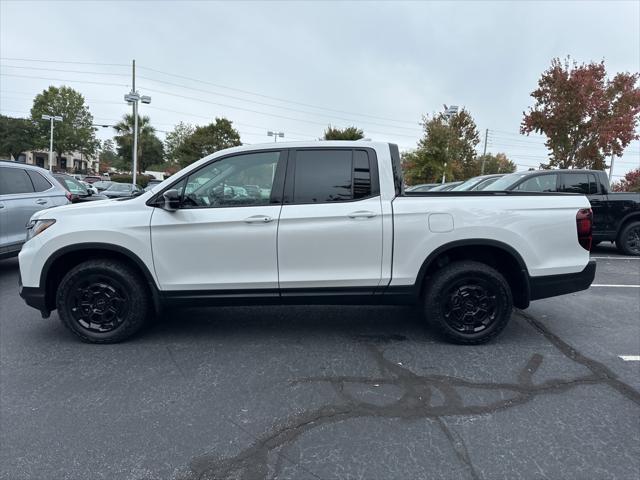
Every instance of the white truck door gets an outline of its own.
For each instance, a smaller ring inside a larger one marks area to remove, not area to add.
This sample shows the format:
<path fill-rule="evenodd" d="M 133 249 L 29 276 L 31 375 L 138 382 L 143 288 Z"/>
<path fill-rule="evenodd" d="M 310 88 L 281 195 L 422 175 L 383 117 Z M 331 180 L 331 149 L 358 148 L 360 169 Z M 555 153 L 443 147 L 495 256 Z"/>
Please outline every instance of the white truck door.
<path fill-rule="evenodd" d="M 155 207 L 151 221 L 151 237 L 155 271 L 162 290 L 233 290 L 278 289 L 276 238 L 286 160 L 281 150 L 271 150 L 223 157 L 195 171 L 172 188 L 181 190 L 181 207 L 174 213 Z"/>
<path fill-rule="evenodd" d="M 374 150 L 362 148 L 306 148 L 291 151 L 285 189 L 284 202 L 279 221 L 278 246 L 279 282 L 282 295 L 288 295 L 288 289 L 359 287 L 373 291 L 381 279 L 382 251 L 382 214 L 377 165 Z"/>

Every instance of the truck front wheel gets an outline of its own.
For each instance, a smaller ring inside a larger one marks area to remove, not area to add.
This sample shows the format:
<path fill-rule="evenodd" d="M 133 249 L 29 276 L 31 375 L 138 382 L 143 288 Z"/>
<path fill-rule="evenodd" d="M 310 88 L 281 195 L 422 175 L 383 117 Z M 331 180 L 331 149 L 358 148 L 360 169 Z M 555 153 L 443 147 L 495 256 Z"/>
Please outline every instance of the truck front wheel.
<path fill-rule="evenodd" d="M 96 343 L 114 343 L 124 340 L 138 331 L 144 324 L 150 312 L 150 302 L 146 286 L 136 271 L 123 262 L 109 259 L 97 259 L 83 262 L 70 270 L 61 281 L 56 296 L 56 304 L 61 321 L 69 330 L 85 342 Z"/>
<path fill-rule="evenodd" d="M 442 268 L 435 273 L 428 284 L 425 296 L 425 309 L 427 318 L 432 320 L 444 337 L 451 342 L 461 344 L 479 344 L 487 342 L 499 334 L 506 326 L 512 314 L 513 303 L 511 289 L 502 274 L 485 264 L 474 261 L 456 261 Z"/>

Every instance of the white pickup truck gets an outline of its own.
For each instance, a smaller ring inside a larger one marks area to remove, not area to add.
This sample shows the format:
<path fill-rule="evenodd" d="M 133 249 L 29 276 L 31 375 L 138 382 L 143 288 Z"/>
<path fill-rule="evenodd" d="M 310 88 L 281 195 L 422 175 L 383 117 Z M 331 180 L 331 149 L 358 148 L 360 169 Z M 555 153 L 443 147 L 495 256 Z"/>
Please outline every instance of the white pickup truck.
<path fill-rule="evenodd" d="M 591 213 L 588 200 L 582 195 L 550 193 L 504 192 L 429 192 L 414 194 L 404 193 L 398 147 L 389 143 L 336 141 L 243 146 L 218 152 L 195 163 L 138 197 L 65 206 L 36 212 L 28 227 L 28 240 L 19 255 L 22 298 L 46 317 L 56 308 L 63 324 L 84 341 L 98 343 L 119 342 L 137 331 L 167 304 L 207 305 L 236 304 L 419 304 L 446 338 L 457 343 L 474 344 L 488 341 L 505 328 L 514 307 L 526 308 L 532 300 L 588 289 L 595 275 L 595 263 L 588 258 L 591 239 Z"/>

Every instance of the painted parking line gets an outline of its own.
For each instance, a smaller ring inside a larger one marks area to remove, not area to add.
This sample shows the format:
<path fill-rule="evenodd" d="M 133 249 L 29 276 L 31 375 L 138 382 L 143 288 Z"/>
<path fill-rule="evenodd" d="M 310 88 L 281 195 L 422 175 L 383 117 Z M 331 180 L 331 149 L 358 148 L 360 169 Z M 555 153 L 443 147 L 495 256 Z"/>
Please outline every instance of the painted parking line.
<path fill-rule="evenodd" d="M 601 287 L 622 288 L 640 288 L 640 285 L 636 285 L 618 284 L 592 284 L 591 287 Z"/>
<path fill-rule="evenodd" d="M 615 256 L 592 256 L 589 258 L 593 259 L 612 260 L 640 260 L 640 257 L 635 257 Z"/>
<path fill-rule="evenodd" d="M 626 362 L 627 361 L 640 361 L 640 355 L 619 355 L 619 358 Z"/>

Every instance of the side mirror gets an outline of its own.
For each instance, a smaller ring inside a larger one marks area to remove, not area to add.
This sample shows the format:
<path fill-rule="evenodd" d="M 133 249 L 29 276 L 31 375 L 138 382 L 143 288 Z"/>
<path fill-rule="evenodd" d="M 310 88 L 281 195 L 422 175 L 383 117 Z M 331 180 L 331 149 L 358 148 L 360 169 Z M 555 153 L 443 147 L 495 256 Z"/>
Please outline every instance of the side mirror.
<path fill-rule="evenodd" d="M 163 193 L 164 204 L 162 208 L 167 211 L 173 212 L 179 209 L 180 205 L 180 194 L 178 190 L 174 189 L 170 189 Z"/>

